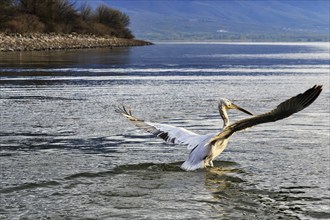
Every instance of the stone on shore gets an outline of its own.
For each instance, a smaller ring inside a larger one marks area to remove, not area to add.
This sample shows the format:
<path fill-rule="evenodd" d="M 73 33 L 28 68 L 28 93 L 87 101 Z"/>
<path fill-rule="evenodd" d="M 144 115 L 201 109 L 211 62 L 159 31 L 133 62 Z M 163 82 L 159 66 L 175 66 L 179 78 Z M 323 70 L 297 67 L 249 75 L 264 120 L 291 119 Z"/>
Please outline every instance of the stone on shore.
<path fill-rule="evenodd" d="M 71 34 L 57 34 L 53 33 L 47 34 L 40 33 L 22 34 L 18 34 L 16 33 L 12 34 L 0 33 L 0 52 L 21 51 L 31 51 L 52 50 L 75 49 L 90 48 L 94 48 L 109 47 L 107 48 L 117 47 L 140 46 L 151 45 L 152 43 L 145 41 L 141 40 L 131 39 L 118 38 L 110 36 L 104 36 L 102 37 L 93 35 Z"/>

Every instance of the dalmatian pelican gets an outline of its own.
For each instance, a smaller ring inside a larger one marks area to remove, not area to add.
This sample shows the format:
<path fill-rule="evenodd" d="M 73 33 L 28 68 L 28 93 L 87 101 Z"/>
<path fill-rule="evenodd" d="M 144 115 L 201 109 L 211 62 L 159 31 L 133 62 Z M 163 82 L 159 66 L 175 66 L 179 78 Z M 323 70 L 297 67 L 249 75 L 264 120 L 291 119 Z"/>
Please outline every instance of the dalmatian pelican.
<path fill-rule="evenodd" d="M 301 111 L 315 101 L 322 91 L 322 85 L 315 85 L 315 86 L 281 103 L 271 111 L 244 119 L 231 123 L 229 121 L 227 110 L 236 109 L 248 114 L 252 116 L 252 113 L 240 107 L 229 100 L 224 98 L 220 99 L 218 106 L 219 112 L 224 124 L 223 128 L 220 132 L 201 135 L 186 129 L 166 124 L 155 123 L 142 120 L 132 114 L 131 110 L 126 108 L 125 106 L 120 107 L 116 107 L 115 111 L 125 117 L 136 126 L 162 139 L 168 143 L 175 144 L 185 144 L 190 151 L 188 158 L 181 166 L 182 169 L 189 171 L 195 170 L 200 168 L 213 167 L 213 161 L 226 147 L 230 138 L 234 133 L 259 124 L 274 122 L 288 117 L 297 112 Z"/>

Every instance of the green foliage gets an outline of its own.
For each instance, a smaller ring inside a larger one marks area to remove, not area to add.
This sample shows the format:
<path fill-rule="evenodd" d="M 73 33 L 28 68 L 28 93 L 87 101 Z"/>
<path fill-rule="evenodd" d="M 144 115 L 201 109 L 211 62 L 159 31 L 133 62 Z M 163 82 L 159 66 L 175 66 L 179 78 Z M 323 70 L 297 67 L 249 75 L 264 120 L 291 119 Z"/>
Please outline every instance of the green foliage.
<path fill-rule="evenodd" d="M 43 32 L 70 33 L 74 32 L 84 34 L 109 35 L 130 39 L 135 37 L 128 28 L 130 21 L 127 15 L 117 10 L 101 4 L 94 12 L 88 4 L 82 4 L 79 10 L 76 9 L 73 2 L 72 4 L 69 0 L 0 0 L 0 31 L 5 32 L 15 32 L 20 33 Z"/>

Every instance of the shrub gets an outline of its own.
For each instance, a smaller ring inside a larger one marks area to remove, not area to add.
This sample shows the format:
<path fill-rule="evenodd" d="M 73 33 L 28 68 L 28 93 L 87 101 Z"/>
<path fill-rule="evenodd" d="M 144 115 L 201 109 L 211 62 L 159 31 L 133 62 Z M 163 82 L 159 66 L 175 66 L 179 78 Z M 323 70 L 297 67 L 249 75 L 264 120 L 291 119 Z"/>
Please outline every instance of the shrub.
<path fill-rule="evenodd" d="M 4 28 L 5 30 L 9 32 L 26 33 L 39 32 L 43 32 L 45 28 L 45 26 L 41 21 L 40 23 L 39 18 L 34 15 L 26 14 L 22 14 L 14 17 L 9 21 L 5 23 Z"/>
<path fill-rule="evenodd" d="M 129 17 L 120 11 L 109 7 L 105 5 L 101 5 L 94 10 L 86 4 L 82 4 L 79 11 L 75 9 L 73 0 L 0 0 L 0 31 L 16 32 L 20 33 L 33 32 L 44 32 L 67 33 L 75 32 L 78 33 L 102 35 L 110 35 L 125 38 L 135 38 L 128 28 L 130 21 Z"/>

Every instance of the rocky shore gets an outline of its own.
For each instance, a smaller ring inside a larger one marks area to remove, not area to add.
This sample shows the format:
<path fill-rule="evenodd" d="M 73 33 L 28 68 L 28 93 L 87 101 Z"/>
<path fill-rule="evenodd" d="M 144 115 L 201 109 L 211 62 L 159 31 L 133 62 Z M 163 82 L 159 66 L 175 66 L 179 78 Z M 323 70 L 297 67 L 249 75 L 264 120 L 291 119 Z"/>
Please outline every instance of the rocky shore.
<path fill-rule="evenodd" d="M 106 48 L 118 47 L 139 46 L 152 45 L 152 43 L 143 40 L 127 39 L 112 37 L 102 37 L 93 35 L 71 34 L 43 34 L 39 33 L 27 34 L 10 34 L 0 33 L 0 52 L 21 51 L 31 51 L 54 50 L 79 49 L 88 48 L 95 48 L 108 47 Z"/>

